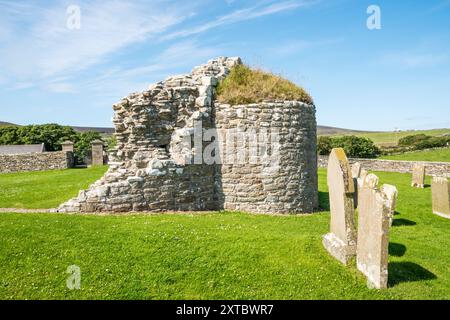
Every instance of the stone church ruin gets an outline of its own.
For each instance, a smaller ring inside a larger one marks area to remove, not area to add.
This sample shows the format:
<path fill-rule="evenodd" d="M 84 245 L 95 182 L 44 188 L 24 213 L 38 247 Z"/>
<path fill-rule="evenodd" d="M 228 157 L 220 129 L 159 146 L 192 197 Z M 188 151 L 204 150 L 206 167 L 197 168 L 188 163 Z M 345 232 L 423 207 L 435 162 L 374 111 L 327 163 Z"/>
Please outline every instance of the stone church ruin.
<path fill-rule="evenodd" d="M 225 79 L 234 66 L 241 64 L 241 59 L 220 57 L 193 69 L 190 74 L 174 76 L 153 85 L 146 91 L 131 94 L 113 106 L 115 113 L 113 120 L 116 130 L 117 146 L 111 157 L 109 170 L 101 179 L 58 208 L 59 212 L 191 211 L 210 210 L 238 210 L 265 213 L 310 213 L 318 206 L 315 105 L 297 101 L 284 101 L 274 100 L 242 105 L 232 105 L 218 102 L 215 98 L 216 87 L 221 80 Z"/>

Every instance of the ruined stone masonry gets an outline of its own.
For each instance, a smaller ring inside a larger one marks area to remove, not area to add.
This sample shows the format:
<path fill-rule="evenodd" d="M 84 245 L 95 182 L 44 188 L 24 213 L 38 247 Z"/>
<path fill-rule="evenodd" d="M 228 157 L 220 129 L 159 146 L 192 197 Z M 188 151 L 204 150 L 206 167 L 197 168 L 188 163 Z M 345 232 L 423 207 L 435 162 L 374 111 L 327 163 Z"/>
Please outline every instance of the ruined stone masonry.
<path fill-rule="evenodd" d="M 146 91 L 131 94 L 113 106 L 115 113 L 113 120 L 116 130 L 117 146 L 110 159 L 108 172 L 87 190 L 80 191 L 79 196 L 58 207 L 58 212 L 100 212 L 157 211 L 239 210 L 268 213 L 310 213 L 318 205 L 315 107 L 298 101 L 269 101 L 255 104 L 241 105 L 218 104 L 215 100 L 215 89 L 218 83 L 227 76 L 232 67 L 241 63 L 241 59 L 220 57 L 193 69 L 190 74 L 174 76 L 153 85 Z M 275 139 L 263 150 L 258 150 L 260 156 L 255 158 L 253 153 L 247 151 L 252 148 L 251 138 L 256 136 L 260 140 Z M 211 157 L 219 161 L 209 162 L 205 156 L 212 144 L 219 148 L 211 153 Z M 204 134 L 200 141 L 194 133 L 199 131 Z"/>

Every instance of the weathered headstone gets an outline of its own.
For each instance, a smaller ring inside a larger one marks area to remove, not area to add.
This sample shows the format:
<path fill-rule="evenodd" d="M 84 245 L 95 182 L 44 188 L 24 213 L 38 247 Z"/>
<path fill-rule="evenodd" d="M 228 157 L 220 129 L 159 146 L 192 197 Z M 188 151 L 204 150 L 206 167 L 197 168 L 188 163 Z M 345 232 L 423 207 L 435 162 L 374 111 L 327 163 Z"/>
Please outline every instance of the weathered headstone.
<path fill-rule="evenodd" d="M 355 195 L 354 198 L 355 208 L 359 207 L 358 206 L 359 200 L 359 190 L 362 188 L 363 182 L 365 178 L 368 174 L 368 171 L 362 168 L 361 167 L 358 177 L 354 178 L 355 191 Z"/>
<path fill-rule="evenodd" d="M 390 212 L 387 203 L 387 196 L 377 188 L 378 182 L 378 177 L 370 173 L 364 180 L 360 193 L 358 224 L 357 268 L 367 277 L 369 287 L 378 289 L 387 288 L 388 278 L 388 256 L 389 234 L 389 218 Z"/>
<path fill-rule="evenodd" d="M 342 148 L 334 148 L 329 157 L 327 173 L 327 182 L 329 190 L 330 206 L 331 215 L 330 222 L 330 232 L 323 237 L 323 245 L 328 250 L 331 255 L 344 264 L 347 264 L 350 258 L 354 256 L 356 252 L 356 231 L 354 221 L 354 195 L 355 189 L 350 167 L 348 160 Z"/>
<path fill-rule="evenodd" d="M 433 213 L 446 218 L 450 218 L 450 184 L 447 177 L 433 177 L 431 186 L 432 192 L 432 207 Z"/>
<path fill-rule="evenodd" d="M 362 170 L 361 165 L 359 162 L 355 162 L 351 167 L 352 175 L 353 180 L 355 189 L 354 198 L 354 208 L 356 209 L 358 205 L 358 178 L 360 177 L 361 173 Z"/>
<path fill-rule="evenodd" d="M 352 173 L 352 177 L 355 179 L 356 177 L 356 179 L 360 177 L 361 171 L 361 163 L 357 162 L 356 162 L 352 165 L 351 169 Z"/>
<path fill-rule="evenodd" d="M 66 141 L 62 143 L 62 151 L 65 152 L 73 152 L 74 150 L 74 143 L 70 141 Z"/>
<path fill-rule="evenodd" d="M 425 167 L 423 164 L 419 163 L 416 163 L 413 165 L 412 180 L 411 186 L 414 187 L 420 188 L 424 188 L 425 172 Z"/>
<path fill-rule="evenodd" d="M 103 142 L 100 140 L 95 140 L 91 143 L 92 147 L 92 165 L 94 166 L 98 165 L 102 165 L 104 164 L 103 151 Z"/>
<path fill-rule="evenodd" d="M 387 198 L 386 203 L 387 208 L 388 206 L 389 212 L 389 225 L 392 226 L 393 219 L 395 214 L 395 210 L 398 196 L 398 191 L 396 187 L 392 185 L 386 184 L 384 184 L 381 188 L 381 192 L 385 194 Z"/>

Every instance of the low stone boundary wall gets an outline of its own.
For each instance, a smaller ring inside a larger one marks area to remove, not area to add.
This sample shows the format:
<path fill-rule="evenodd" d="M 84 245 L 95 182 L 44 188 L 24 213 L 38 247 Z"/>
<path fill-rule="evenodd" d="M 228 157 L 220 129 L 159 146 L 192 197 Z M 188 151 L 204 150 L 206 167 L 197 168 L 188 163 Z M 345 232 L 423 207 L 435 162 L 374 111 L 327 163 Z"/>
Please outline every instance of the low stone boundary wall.
<path fill-rule="evenodd" d="M 350 158 L 349 160 L 350 164 L 357 162 L 361 163 L 361 167 L 367 170 L 376 171 L 396 172 L 403 173 L 412 173 L 412 168 L 415 163 L 423 163 L 425 167 L 426 174 L 430 176 L 445 176 L 450 177 L 450 162 L 437 162 L 415 161 L 382 160 L 380 159 L 368 159 Z M 318 156 L 318 167 L 327 167 L 328 163 L 328 156 Z"/>
<path fill-rule="evenodd" d="M 25 154 L 5 155 L 0 155 L 0 173 L 26 172 L 27 171 L 39 171 L 70 168 L 74 166 L 74 158 L 72 152 L 67 152 L 60 151 L 56 152 L 30 153 Z"/>

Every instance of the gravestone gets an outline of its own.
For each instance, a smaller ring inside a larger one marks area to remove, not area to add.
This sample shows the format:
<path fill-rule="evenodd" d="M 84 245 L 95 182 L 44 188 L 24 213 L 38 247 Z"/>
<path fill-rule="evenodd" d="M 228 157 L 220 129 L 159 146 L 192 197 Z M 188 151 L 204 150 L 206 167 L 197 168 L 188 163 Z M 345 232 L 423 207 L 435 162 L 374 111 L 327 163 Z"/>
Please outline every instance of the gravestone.
<path fill-rule="evenodd" d="M 70 141 L 66 141 L 62 143 L 62 151 L 65 152 L 74 152 L 74 143 Z"/>
<path fill-rule="evenodd" d="M 390 211 L 387 205 L 387 196 L 377 188 L 378 182 L 378 177 L 373 174 L 368 174 L 364 180 L 360 193 L 358 225 L 357 267 L 367 278 L 368 287 L 378 289 L 387 288 L 388 280 L 388 257 L 389 235 L 389 221 Z"/>
<path fill-rule="evenodd" d="M 412 180 L 411 186 L 414 187 L 420 188 L 424 188 L 425 171 L 425 167 L 423 164 L 419 163 L 416 163 L 413 165 Z"/>
<path fill-rule="evenodd" d="M 432 190 L 432 207 L 433 213 L 446 218 L 450 218 L 450 186 L 447 177 L 433 177 L 431 186 Z"/>
<path fill-rule="evenodd" d="M 103 142 L 100 140 L 95 140 L 91 143 L 92 149 L 92 166 L 102 165 L 104 164 L 103 149 Z"/>
<path fill-rule="evenodd" d="M 398 191 L 396 187 L 392 185 L 386 184 L 384 184 L 381 188 L 381 192 L 385 194 L 387 198 L 386 203 L 387 206 L 389 210 L 389 225 L 392 226 L 393 219 L 395 214 L 395 210 L 398 196 Z"/>
<path fill-rule="evenodd" d="M 327 173 L 327 182 L 329 190 L 330 206 L 331 215 L 330 222 L 330 232 L 323 237 L 323 245 L 331 255 L 344 264 L 347 264 L 350 258 L 354 256 L 356 252 L 356 231 L 354 223 L 354 195 L 355 189 L 350 167 L 348 160 L 342 148 L 334 148 L 329 157 Z"/>
<path fill-rule="evenodd" d="M 361 171 L 361 163 L 357 162 L 355 162 L 352 166 L 351 172 L 352 170 L 352 176 L 355 180 L 356 177 L 356 179 L 360 177 Z"/>
<path fill-rule="evenodd" d="M 358 205 L 358 178 L 360 177 L 362 170 L 361 165 L 359 162 L 355 162 L 351 167 L 352 175 L 353 180 L 355 189 L 354 198 L 354 208 L 356 209 Z"/>

